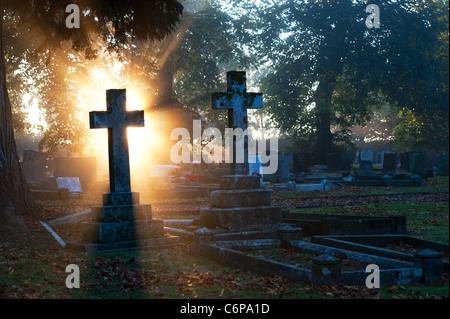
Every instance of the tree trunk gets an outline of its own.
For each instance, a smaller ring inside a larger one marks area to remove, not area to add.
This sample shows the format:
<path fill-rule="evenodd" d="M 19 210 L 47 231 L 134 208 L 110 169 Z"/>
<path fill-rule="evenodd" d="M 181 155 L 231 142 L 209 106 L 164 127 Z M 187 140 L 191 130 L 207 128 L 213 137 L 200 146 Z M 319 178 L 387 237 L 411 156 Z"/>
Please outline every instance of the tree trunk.
<path fill-rule="evenodd" d="M 316 129 L 316 136 L 315 155 L 316 163 L 325 165 L 327 161 L 327 154 L 332 151 L 332 134 L 330 128 L 330 109 L 325 107 L 321 107 L 316 114 L 316 122 L 317 120 Z"/>
<path fill-rule="evenodd" d="M 331 127 L 331 103 L 333 88 L 331 84 L 332 80 L 320 82 L 315 95 L 316 106 L 315 110 L 316 116 L 316 140 L 314 156 L 317 164 L 326 164 L 327 154 L 332 151 L 332 142 L 333 138 L 330 127 Z"/>
<path fill-rule="evenodd" d="M 0 61 L 0 215 L 9 215 L 13 214 L 28 215 L 37 215 L 42 211 L 42 207 L 38 205 L 32 196 L 28 185 L 24 177 L 20 166 L 14 138 L 11 107 L 8 95 L 6 83 L 6 69 L 4 55 L 3 22 L 3 2 L 0 0 Z"/>

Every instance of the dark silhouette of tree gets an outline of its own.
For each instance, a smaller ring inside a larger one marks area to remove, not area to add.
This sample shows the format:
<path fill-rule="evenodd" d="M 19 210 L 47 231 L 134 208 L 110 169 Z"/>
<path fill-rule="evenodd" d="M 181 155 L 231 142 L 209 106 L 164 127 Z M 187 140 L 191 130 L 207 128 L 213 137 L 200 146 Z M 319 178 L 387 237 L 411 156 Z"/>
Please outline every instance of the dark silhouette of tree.
<path fill-rule="evenodd" d="M 176 0 L 135 1 L 129 0 L 97 0 L 0 0 L 0 11 L 2 15 L 0 22 L 0 177 L 0 212 L 8 214 L 37 215 L 42 209 L 34 200 L 20 168 L 14 137 L 12 113 L 7 89 L 6 76 L 6 66 L 4 58 L 3 21 L 4 12 L 12 13 L 19 19 L 21 24 L 26 25 L 32 30 L 39 30 L 43 40 L 38 49 L 42 50 L 55 50 L 61 47 L 62 43 L 69 41 L 73 50 L 78 51 L 84 51 L 86 58 L 95 57 L 95 49 L 93 45 L 94 35 L 99 35 L 107 45 L 111 52 L 117 51 L 127 46 L 133 41 L 160 40 L 173 31 L 179 21 L 184 7 Z M 69 4 L 77 4 L 81 10 L 80 28 L 66 28 L 66 20 L 68 14 L 64 11 Z"/>

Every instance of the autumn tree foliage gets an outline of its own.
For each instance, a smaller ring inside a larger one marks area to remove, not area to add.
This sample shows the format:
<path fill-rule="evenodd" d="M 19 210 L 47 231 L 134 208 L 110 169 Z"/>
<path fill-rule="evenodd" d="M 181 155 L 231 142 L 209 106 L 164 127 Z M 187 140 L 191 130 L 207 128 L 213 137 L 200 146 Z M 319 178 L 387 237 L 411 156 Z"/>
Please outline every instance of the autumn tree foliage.
<path fill-rule="evenodd" d="M 0 27 L 0 51 L 1 55 L 0 64 L 0 213 L 10 214 L 37 215 L 41 209 L 33 199 L 20 167 L 14 139 L 12 110 L 7 89 L 6 74 L 7 70 L 4 58 L 4 45 L 3 18 L 6 13 L 14 15 L 22 25 L 29 27 L 31 31 L 39 31 L 42 40 L 38 49 L 52 51 L 60 48 L 65 43 L 70 42 L 72 51 L 84 51 L 86 57 L 95 57 L 96 52 L 92 43 L 96 36 L 100 36 L 107 44 L 108 50 L 113 51 L 119 50 L 133 41 L 160 40 L 175 29 L 183 11 L 183 6 L 176 0 L 137 1 L 115 0 L 103 1 L 75 0 L 0 0 L 0 11 L 2 15 Z M 80 28 L 66 28 L 66 7 L 70 4 L 78 5 L 82 13 L 80 21 Z"/>

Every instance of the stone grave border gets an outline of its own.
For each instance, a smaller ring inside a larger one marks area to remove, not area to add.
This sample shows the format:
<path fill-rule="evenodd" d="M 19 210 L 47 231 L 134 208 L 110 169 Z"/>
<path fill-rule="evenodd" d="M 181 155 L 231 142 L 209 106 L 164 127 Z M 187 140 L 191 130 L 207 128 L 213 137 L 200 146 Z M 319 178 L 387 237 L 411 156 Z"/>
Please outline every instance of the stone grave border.
<path fill-rule="evenodd" d="M 385 265 L 393 269 L 380 269 L 380 283 L 390 285 L 395 284 L 402 285 L 412 283 L 423 282 L 423 270 L 412 263 L 366 254 L 309 243 L 299 240 L 285 240 L 282 235 L 275 239 L 264 239 L 221 241 L 215 241 L 215 236 L 213 232 L 203 229 L 196 232 L 194 238 L 194 251 L 205 257 L 214 259 L 234 267 L 243 268 L 264 275 L 278 275 L 292 280 L 317 284 L 349 284 L 365 286 L 365 280 L 369 274 L 365 270 L 346 272 L 335 272 L 331 269 L 338 264 L 337 258 L 342 258 L 362 261 L 370 264 Z M 281 247 L 291 247 L 301 252 L 325 254 L 312 260 L 312 270 L 273 260 L 260 256 L 256 256 L 246 252 L 253 249 L 267 249 Z M 331 259 L 333 263 L 327 263 L 327 259 Z"/>
<path fill-rule="evenodd" d="M 350 215 L 340 215 L 309 213 L 292 213 L 288 211 L 283 211 L 283 222 L 295 225 L 302 228 L 305 236 L 326 235 L 345 235 L 368 234 L 406 234 L 406 216 L 402 215 L 393 215 L 385 217 Z"/>
<path fill-rule="evenodd" d="M 449 252 L 449 245 L 405 235 L 386 234 L 388 235 L 346 235 L 324 236 L 312 236 L 311 241 L 312 243 L 324 245 L 337 248 L 346 249 L 358 252 L 407 261 L 412 262 L 414 261 L 414 255 L 387 249 L 380 247 L 391 244 L 407 244 L 419 249 L 428 249 L 440 252 Z M 442 260 L 443 272 L 449 273 L 449 261 Z"/>

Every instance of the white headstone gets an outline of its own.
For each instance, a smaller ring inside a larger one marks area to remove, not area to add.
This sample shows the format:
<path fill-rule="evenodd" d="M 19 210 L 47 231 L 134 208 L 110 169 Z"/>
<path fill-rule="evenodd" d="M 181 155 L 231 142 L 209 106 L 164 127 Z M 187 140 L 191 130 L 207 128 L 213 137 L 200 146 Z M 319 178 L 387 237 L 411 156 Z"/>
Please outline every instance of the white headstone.
<path fill-rule="evenodd" d="M 155 165 L 151 167 L 151 171 L 150 176 L 153 177 L 164 177 L 169 175 L 169 173 L 172 169 L 176 169 L 180 168 L 180 166 L 174 165 Z"/>
<path fill-rule="evenodd" d="M 82 189 L 79 177 L 57 177 L 56 180 L 58 189 L 64 188 L 68 189 L 70 193 L 77 193 L 82 192 Z"/>
<path fill-rule="evenodd" d="M 254 173 L 258 173 L 262 176 L 263 176 L 262 171 L 262 164 L 260 160 L 259 155 L 249 155 L 249 175 L 251 175 Z"/>

